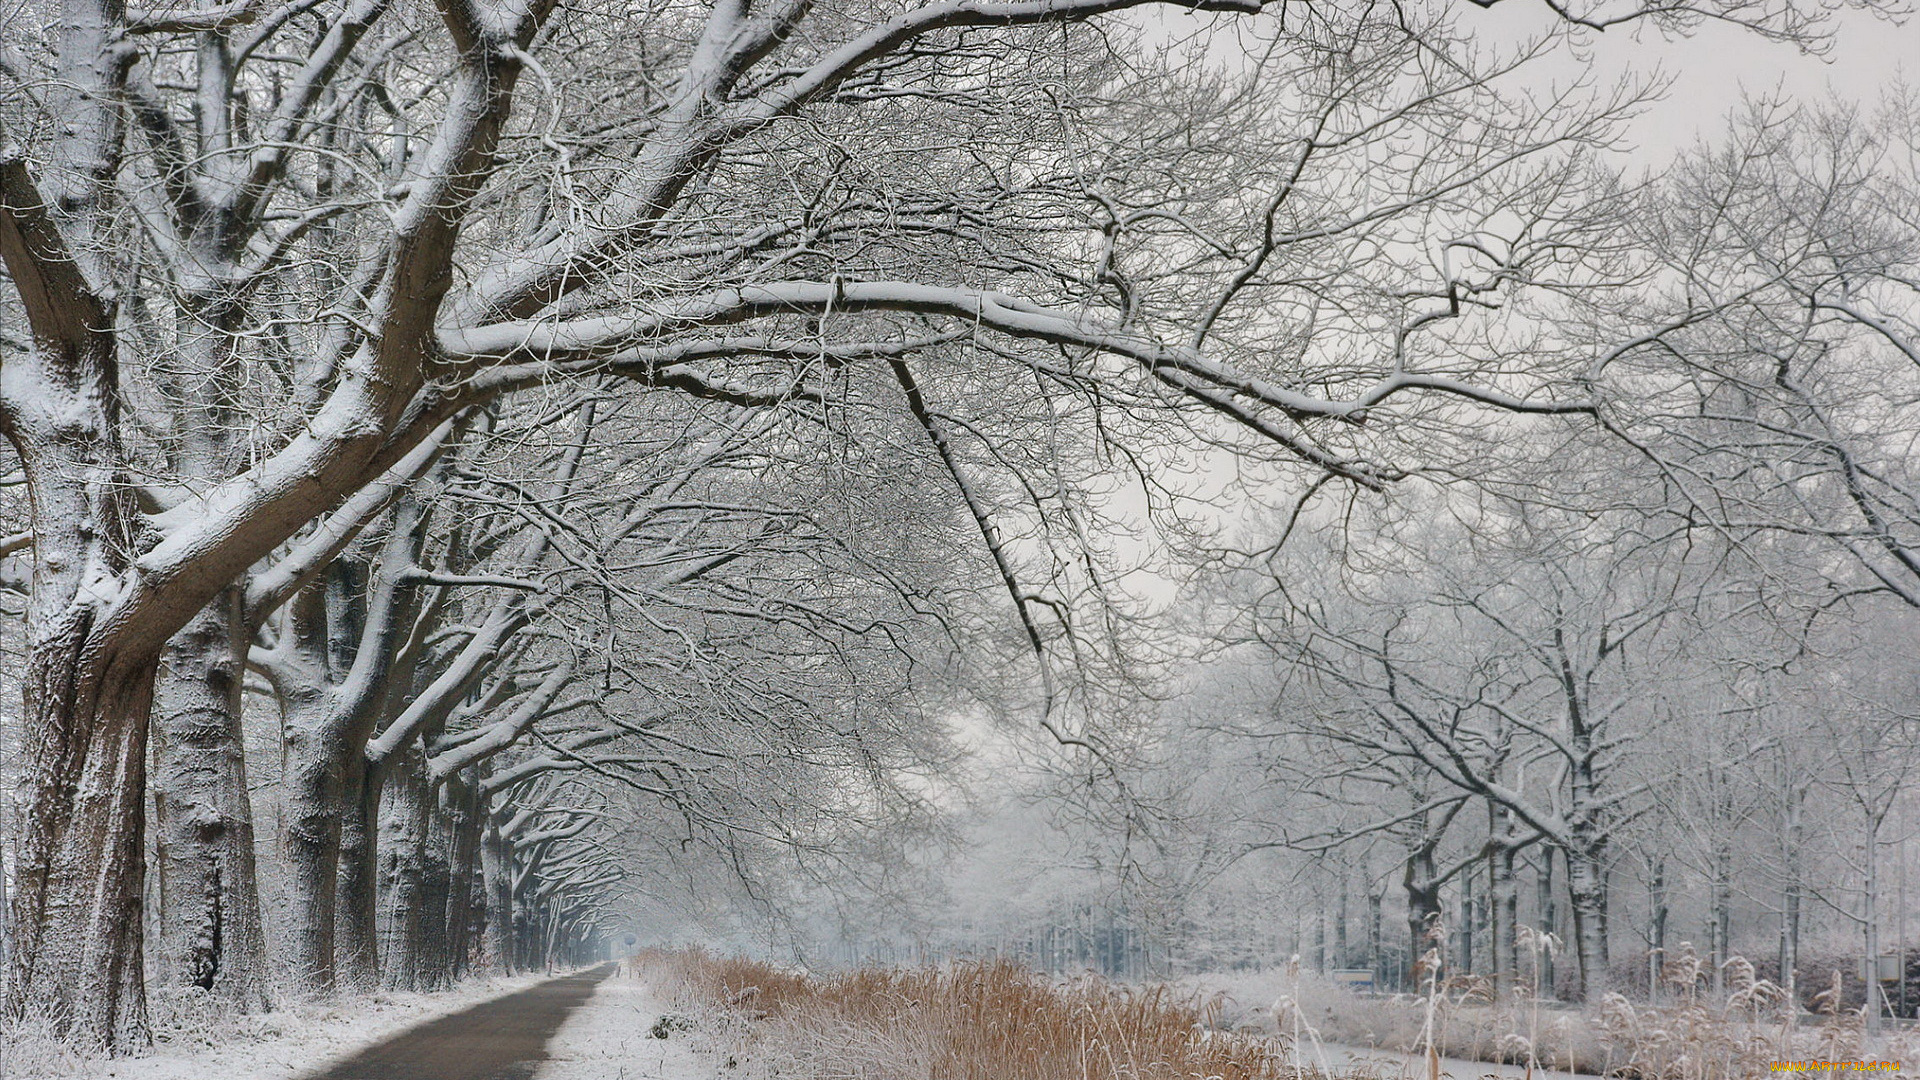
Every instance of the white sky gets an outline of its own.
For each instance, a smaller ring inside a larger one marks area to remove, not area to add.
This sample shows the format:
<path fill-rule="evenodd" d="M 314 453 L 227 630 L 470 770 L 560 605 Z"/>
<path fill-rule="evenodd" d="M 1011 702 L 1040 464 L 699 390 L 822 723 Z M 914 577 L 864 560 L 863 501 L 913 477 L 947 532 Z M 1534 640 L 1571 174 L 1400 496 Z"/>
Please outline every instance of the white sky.
<path fill-rule="evenodd" d="M 1600 85 L 1609 85 L 1624 76 L 1659 72 L 1673 80 L 1665 96 L 1632 124 L 1629 135 L 1646 165 L 1662 164 L 1701 135 L 1716 135 L 1744 94 L 1813 103 L 1833 97 L 1872 106 L 1889 86 L 1903 77 L 1920 84 L 1920 17 L 1909 17 L 1903 26 L 1858 10 L 1837 13 L 1833 43 L 1825 58 L 1806 54 L 1793 46 L 1770 42 L 1748 31 L 1720 24 L 1704 25 L 1688 36 L 1668 40 L 1654 30 L 1623 28 L 1586 36 L 1579 53 L 1556 56 L 1535 70 L 1535 78 L 1565 80 L 1589 71 Z M 1506 1 L 1486 10 L 1461 2 L 1461 26 L 1492 41 L 1516 38 L 1553 18 L 1543 5 Z"/>

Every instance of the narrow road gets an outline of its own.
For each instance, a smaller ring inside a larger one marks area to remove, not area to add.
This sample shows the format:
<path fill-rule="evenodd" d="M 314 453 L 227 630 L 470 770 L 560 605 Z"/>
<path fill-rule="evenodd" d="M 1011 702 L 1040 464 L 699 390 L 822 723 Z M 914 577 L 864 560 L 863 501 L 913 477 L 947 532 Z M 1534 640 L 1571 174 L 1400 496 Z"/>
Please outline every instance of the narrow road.
<path fill-rule="evenodd" d="M 613 973 L 616 965 L 608 964 L 585 972 L 555 979 L 421 1025 L 311 1076 L 306 1080 L 527 1080 L 547 1057 L 547 1043 L 568 1016 L 592 995 L 598 983 Z"/>

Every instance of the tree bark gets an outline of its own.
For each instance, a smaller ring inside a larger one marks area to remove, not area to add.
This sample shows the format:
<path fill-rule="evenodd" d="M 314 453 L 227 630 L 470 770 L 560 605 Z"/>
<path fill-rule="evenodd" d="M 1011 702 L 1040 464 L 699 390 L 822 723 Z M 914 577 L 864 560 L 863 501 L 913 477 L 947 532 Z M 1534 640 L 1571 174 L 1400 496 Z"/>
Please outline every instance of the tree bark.
<path fill-rule="evenodd" d="M 1476 900 L 1473 887 L 1475 876 L 1470 872 L 1461 876 L 1462 886 L 1458 917 L 1458 970 L 1467 974 L 1475 973 L 1475 938 Z"/>
<path fill-rule="evenodd" d="M 501 974 L 511 974 L 518 969 L 514 927 L 513 874 L 510 844 L 502 835 L 497 824 L 488 821 L 482 837 L 481 866 L 485 896 L 486 953 L 492 970 Z"/>
<path fill-rule="evenodd" d="M 336 976 L 335 951 L 346 768 L 326 720 L 328 705 L 324 694 L 313 687 L 306 692 L 288 697 L 283 689 L 286 712 L 282 730 L 284 765 L 283 827 L 279 845 L 287 867 L 291 914 L 286 930 L 288 971 L 304 989 L 321 994 L 334 988 Z"/>
<path fill-rule="evenodd" d="M 1541 933 L 1558 936 L 1558 916 L 1554 882 L 1554 846 L 1543 843 L 1536 878 L 1536 915 Z M 1535 994 L 1551 998 L 1558 994 L 1554 955 L 1543 947 L 1538 953 Z"/>
<path fill-rule="evenodd" d="M 137 645 L 98 625 L 143 537 L 132 484 L 121 465 L 114 314 L 106 307 L 89 307 L 87 288 L 70 261 L 36 265 L 19 251 L 41 210 L 15 204 L 18 162 L 0 163 L 1 248 L 23 294 L 38 338 L 32 358 L 10 358 L 0 373 L 0 424 L 26 467 L 34 543 L 23 694 L 24 811 L 12 905 L 14 935 L 6 1011 L 16 1016 L 29 1009 L 51 1011 L 61 1030 L 118 1054 L 135 1052 L 149 1044 L 143 969 L 144 840 L 148 727 L 159 641 Z"/>
<path fill-rule="evenodd" d="M 449 932 L 454 905 L 452 860 L 455 838 L 453 823 L 445 803 L 434 796 L 447 794 L 443 785 L 437 793 L 423 780 L 421 821 L 423 826 L 419 848 L 421 875 L 420 908 L 415 930 L 417 937 L 415 987 L 422 990 L 439 989 L 450 985 L 453 970 L 452 937 Z"/>
<path fill-rule="evenodd" d="M 1351 966 L 1349 939 L 1350 905 L 1350 874 L 1343 864 L 1340 870 L 1340 881 L 1335 919 L 1334 950 L 1334 967 L 1343 969 Z"/>
<path fill-rule="evenodd" d="M 1370 884 L 1367 899 L 1367 914 L 1366 945 L 1368 964 L 1377 988 L 1384 988 L 1387 978 L 1382 955 L 1382 918 L 1383 896 L 1378 883 Z"/>
<path fill-rule="evenodd" d="M 143 920 L 146 739 L 153 667 L 148 663 L 119 664 L 86 651 L 90 621 L 76 613 L 33 641 L 27 660 L 24 781 L 27 797 L 13 900 L 14 944 L 7 1011 L 15 1016 L 34 1009 L 50 1011 L 60 1030 L 119 1054 L 136 1052 L 151 1043 L 145 1001 Z"/>
<path fill-rule="evenodd" d="M 278 686 L 286 708 L 283 724 L 287 810 L 281 843 L 288 862 L 296 925 L 292 930 L 291 964 L 310 989 L 322 993 L 341 985 L 364 991 L 377 985 L 377 954 L 374 942 L 374 820 L 379 798 L 378 769 L 370 765 L 364 750 L 389 701 L 391 664 L 400 632 L 412 610 L 411 591 L 403 583 L 403 571 L 414 563 L 421 541 L 421 512 L 412 499 L 401 499 L 379 561 L 379 573 L 370 576 L 351 560 L 336 560 L 321 583 L 296 599 L 286 630 L 293 659 L 284 669 Z"/>
<path fill-rule="evenodd" d="M 1667 893 L 1665 860 L 1657 860 L 1653 866 L 1649 888 L 1649 947 L 1647 971 L 1649 980 L 1648 1000 L 1658 1003 L 1663 997 L 1663 973 L 1666 960 L 1667 938 L 1667 925 L 1670 914 Z"/>
<path fill-rule="evenodd" d="M 1593 852 L 1568 850 L 1566 854 L 1568 869 L 1568 886 L 1573 916 L 1576 960 L 1579 964 L 1574 991 L 1578 1001 L 1597 1002 L 1609 990 L 1606 922 L 1607 892 L 1603 867 Z"/>
<path fill-rule="evenodd" d="M 1712 857 L 1713 877 L 1710 885 L 1708 934 L 1711 969 L 1710 986 L 1715 1002 L 1723 1001 L 1726 990 L 1726 966 L 1730 958 L 1731 888 L 1730 882 L 1731 858 L 1728 841 L 1723 837 L 1715 839 Z"/>
<path fill-rule="evenodd" d="M 1492 971 L 1498 996 L 1505 997 L 1511 994 L 1518 981 L 1518 884 L 1515 874 L 1516 848 L 1507 844 L 1496 844 L 1489 858 L 1489 899 L 1491 918 L 1490 936 Z"/>
<path fill-rule="evenodd" d="M 484 905 L 480 890 L 479 860 L 483 814 L 478 786 L 457 775 L 443 785 L 443 809 L 448 819 L 451 838 L 450 863 L 451 877 L 444 936 L 448 979 L 456 981 L 467 972 L 474 949 L 474 931 L 484 917 Z"/>
<path fill-rule="evenodd" d="M 430 809 L 427 788 L 417 749 L 412 748 L 388 766 L 378 813 L 378 961 L 381 985 L 388 990 L 421 990 L 428 883 L 427 853 Z"/>
<path fill-rule="evenodd" d="M 337 986 L 359 992 L 369 992 L 380 987 L 380 956 L 378 942 L 378 826 L 384 769 L 370 765 L 363 756 L 348 760 L 343 786 L 341 839 L 338 869 L 335 956 Z"/>
<path fill-rule="evenodd" d="M 1885 999 L 1878 976 L 1879 936 L 1879 890 L 1878 844 L 1879 820 L 1870 820 L 1865 839 L 1865 867 L 1863 893 L 1863 910 L 1861 922 L 1865 955 L 1866 1010 L 1865 1017 L 1865 1032 L 1870 1035 L 1878 1035 L 1882 1028 Z"/>
<path fill-rule="evenodd" d="M 1441 922 L 1442 912 L 1431 845 L 1423 845 L 1409 852 L 1403 869 L 1403 885 L 1407 894 L 1407 925 L 1409 940 L 1408 979 L 1416 993 L 1421 983 L 1420 965 L 1427 951 L 1435 946 L 1434 935 Z M 1446 950 L 1442 946 L 1437 954 L 1444 965 Z"/>
<path fill-rule="evenodd" d="M 241 1011 L 263 1010 L 269 1006 L 264 939 L 255 873 L 254 831 L 240 720 L 241 675 L 237 659 L 238 590 L 230 589 L 170 640 L 161 660 L 155 695 L 152 757 L 156 844 L 162 901 L 159 907 L 159 951 L 168 981 L 213 992 Z"/>

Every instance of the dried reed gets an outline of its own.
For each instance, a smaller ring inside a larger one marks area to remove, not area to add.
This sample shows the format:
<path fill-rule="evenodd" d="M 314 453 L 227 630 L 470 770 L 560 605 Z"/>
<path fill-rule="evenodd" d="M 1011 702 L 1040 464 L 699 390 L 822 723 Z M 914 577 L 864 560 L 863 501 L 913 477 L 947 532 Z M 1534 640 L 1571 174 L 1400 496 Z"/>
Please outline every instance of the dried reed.
<path fill-rule="evenodd" d="M 755 1058 L 765 1073 L 825 1080 L 855 1076 L 870 1080 L 1280 1080 L 1298 1075 L 1271 1040 L 1211 1030 L 1211 1002 L 1176 996 L 1163 988 L 1135 990 L 1090 977 L 1062 983 L 1006 961 L 965 962 L 938 969 L 900 970 L 864 968 L 836 975 L 803 976 L 762 964 L 687 951 L 645 957 L 648 978 L 674 986 L 690 1004 L 753 1021 L 732 1058 Z"/>

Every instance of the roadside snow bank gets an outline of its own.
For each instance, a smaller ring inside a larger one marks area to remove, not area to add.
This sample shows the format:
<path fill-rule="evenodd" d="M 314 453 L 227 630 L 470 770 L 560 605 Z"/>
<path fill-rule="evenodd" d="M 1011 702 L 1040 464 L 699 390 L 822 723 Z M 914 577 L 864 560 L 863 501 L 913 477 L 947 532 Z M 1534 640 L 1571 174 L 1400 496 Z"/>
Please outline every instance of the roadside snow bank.
<path fill-rule="evenodd" d="M 713 1057 L 697 1052 L 692 1041 L 670 1023 L 663 1023 L 667 1005 L 645 983 L 624 971 L 603 981 L 587 1003 L 576 1010 L 548 1044 L 549 1058 L 534 1075 L 534 1080 L 712 1080 L 717 1074 Z"/>
<path fill-rule="evenodd" d="M 32 1023 L 0 1032 L 0 1077 L 12 1080 L 291 1080 L 414 1025 L 544 981 L 545 974 L 472 980 L 450 990 L 426 993 L 382 992 L 356 998 L 290 1004 L 265 1014 L 238 1016 L 221 1012 L 200 996 L 156 997 L 153 1008 L 156 1042 L 150 1056 L 115 1060 L 77 1054 Z"/>

